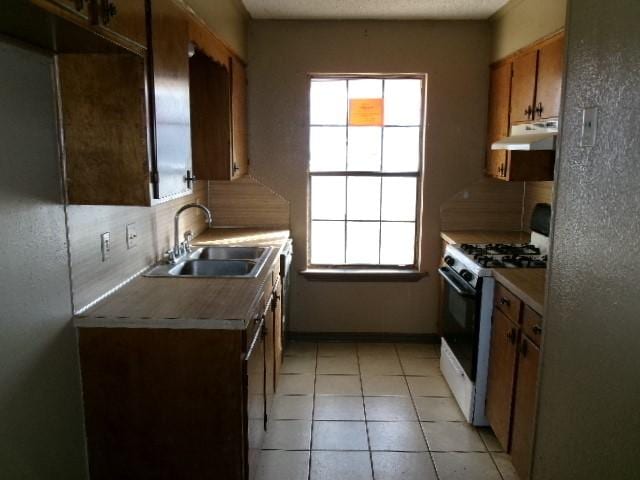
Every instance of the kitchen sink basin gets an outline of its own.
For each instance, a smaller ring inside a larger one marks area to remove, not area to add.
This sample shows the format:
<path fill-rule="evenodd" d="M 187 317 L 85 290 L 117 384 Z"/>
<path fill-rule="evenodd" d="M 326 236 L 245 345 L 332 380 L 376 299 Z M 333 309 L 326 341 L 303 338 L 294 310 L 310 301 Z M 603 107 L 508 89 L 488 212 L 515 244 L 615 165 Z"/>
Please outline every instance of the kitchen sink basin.
<path fill-rule="evenodd" d="M 192 278 L 253 278 L 257 277 L 268 257 L 273 247 L 249 247 L 216 246 L 199 248 L 180 259 L 175 263 L 159 263 L 143 275 L 149 277 Z"/>
<path fill-rule="evenodd" d="M 224 276 L 246 276 L 250 275 L 257 264 L 255 261 L 245 260 L 186 260 L 172 267 L 168 272 L 170 276 L 211 277 Z"/>
<path fill-rule="evenodd" d="M 237 259 L 242 260 L 255 260 L 260 258 L 264 255 L 268 253 L 269 247 L 254 247 L 232 246 L 211 246 L 207 247 L 203 247 L 196 250 L 188 257 L 192 259 L 211 260 L 233 260 Z"/>

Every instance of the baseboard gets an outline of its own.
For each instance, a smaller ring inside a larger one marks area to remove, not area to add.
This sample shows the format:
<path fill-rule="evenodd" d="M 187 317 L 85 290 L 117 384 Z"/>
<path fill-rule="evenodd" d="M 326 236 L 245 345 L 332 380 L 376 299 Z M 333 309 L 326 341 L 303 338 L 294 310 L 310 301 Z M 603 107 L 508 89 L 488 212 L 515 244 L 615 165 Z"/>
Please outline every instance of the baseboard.
<path fill-rule="evenodd" d="M 354 342 L 398 343 L 402 342 L 413 343 L 440 344 L 440 337 L 436 334 L 415 334 L 393 333 L 371 333 L 367 332 L 363 333 L 323 332 L 295 332 L 289 331 L 287 334 L 287 340 L 308 341 Z"/>

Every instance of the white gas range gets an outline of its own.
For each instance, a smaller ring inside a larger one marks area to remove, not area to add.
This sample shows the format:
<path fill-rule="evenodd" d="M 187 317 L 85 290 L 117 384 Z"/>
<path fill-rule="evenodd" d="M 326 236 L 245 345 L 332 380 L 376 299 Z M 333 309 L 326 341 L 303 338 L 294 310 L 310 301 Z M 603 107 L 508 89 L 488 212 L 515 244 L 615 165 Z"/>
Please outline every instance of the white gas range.
<path fill-rule="evenodd" d="M 442 336 L 440 368 L 467 421 L 477 426 L 489 425 L 485 416 L 485 408 L 494 288 L 493 268 L 545 268 L 547 261 L 550 207 L 540 203 L 535 209 L 532 227 L 538 231 L 532 231 L 531 242 L 526 244 L 472 244 L 448 245 L 445 250 L 444 265 L 438 270 L 444 281 L 442 305 Z"/>

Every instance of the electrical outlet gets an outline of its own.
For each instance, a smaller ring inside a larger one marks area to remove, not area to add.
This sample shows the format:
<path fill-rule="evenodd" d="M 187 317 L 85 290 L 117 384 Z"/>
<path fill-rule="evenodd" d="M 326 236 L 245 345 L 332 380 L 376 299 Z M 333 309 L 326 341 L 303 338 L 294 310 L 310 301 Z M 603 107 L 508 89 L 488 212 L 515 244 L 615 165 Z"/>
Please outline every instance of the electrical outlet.
<path fill-rule="evenodd" d="M 102 234 L 101 233 L 100 239 L 101 237 L 101 244 L 102 260 L 103 262 L 109 259 L 110 257 L 111 244 L 110 239 L 110 232 L 106 232 Z"/>
<path fill-rule="evenodd" d="M 581 147 L 591 147 L 595 145 L 596 141 L 597 119 L 597 115 L 598 111 L 597 107 L 589 107 L 583 109 L 582 131 L 581 140 Z"/>
<path fill-rule="evenodd" d="M 137 234 L 136 225 L 135 223 L 131 223 L 126 225 L 126 239 L 127 249 L 130 249 L 136 246 L 137 240 Z"/>

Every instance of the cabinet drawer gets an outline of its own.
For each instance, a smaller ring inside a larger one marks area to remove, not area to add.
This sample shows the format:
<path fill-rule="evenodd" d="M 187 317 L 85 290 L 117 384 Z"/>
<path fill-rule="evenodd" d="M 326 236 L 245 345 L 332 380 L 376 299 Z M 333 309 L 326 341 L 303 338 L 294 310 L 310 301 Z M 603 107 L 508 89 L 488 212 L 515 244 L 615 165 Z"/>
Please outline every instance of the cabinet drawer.
<path fill-rule="evenodd" d="M 494 296 L 494 305 L 513 321 L 518 323 L 520 319 L 519 318 L 521 307 L 521 300 L 503 286 L 500 284 L 496 284 Z"/>
<path fill-rule="evenodd" d="M 522 326 L 524 334 L 537 346 L 539 347 L 541 338 L 542 330 L 542 316 L 541 316 L 528 306 L 525 306 L 523 312 L 523 319 Z"/>

